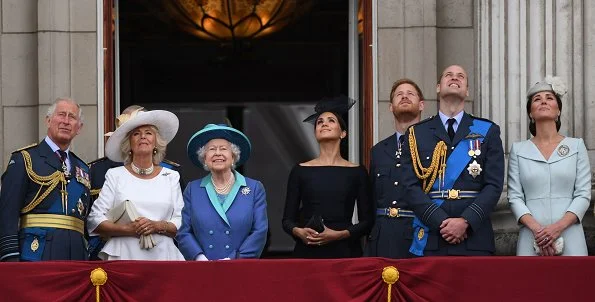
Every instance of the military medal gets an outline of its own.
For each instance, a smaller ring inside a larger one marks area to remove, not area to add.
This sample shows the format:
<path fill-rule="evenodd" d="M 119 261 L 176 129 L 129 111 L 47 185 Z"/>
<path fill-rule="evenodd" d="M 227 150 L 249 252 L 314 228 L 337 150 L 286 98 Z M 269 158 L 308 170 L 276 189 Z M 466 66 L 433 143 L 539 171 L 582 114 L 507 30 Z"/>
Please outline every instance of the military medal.
<path fill-rule="evenodd" d="M 37 237 L 35 237 L 32 242 L 30 246 L 31 250 L 34 252 L 36 252 L 38 250 L 39 246 L 39 242 Z"/>
<path fill-rule="evenodd" d="M 570 151 L 568 146 L 566 145 L 560 145 L 562 146 L 558 147 L 557 152 L 560 157 L 562 157 L 566 156 L 569 152 Z"/>
<path fill-rule="evenodd" d="M 481 142 L 479 139 L 475 139 L 473 140 L 469 140 L 469 148 L 468 155 L 475 158 L 481 155 Z"/>
<path fill-rule="evenodd" d="M 475 142 L 475 146 L 474 150 L 475 156 L 480 156 L 481 154 L 481 141 L 478 139 L 476 139 Z"/>
<path fill-rule="evenodd" d="M 76 180 L 88 188 L 90 188 L 90 182 L 88 173 L 86 172 L 81 168 L 77 166 L 78 167 L 75 167 L 76 176 Z"/>
<path fill-rule="evenodd" d="M 474 148 L 474 144 L 472 140 L 469 140 L 469 147 L 468 154 L 471 158 L 472 157 L 475 155 Z"/>
<path fill-rule="evenodd" d="M 474 178 L 476 178 L 481 173 L 482 169 L 479 163 L 475 160 L 471 163 L 470 163 L 467 169 L 470 175 Z"/>
<path fill-rule="evenodd" d="M 69 178 L 70 176 L 70 172 L 68 170 L 68 166 L 67 168 L 66 162 L 62 162 L 62 170 L 66 178 Z"/>
<path fill-rule="evenodd" d="M 77 209 L 80 215 L 80 216 L 84 216 L 85 207 L 83 203 L 79 197 L 79 199 L 77 203 Z"/>

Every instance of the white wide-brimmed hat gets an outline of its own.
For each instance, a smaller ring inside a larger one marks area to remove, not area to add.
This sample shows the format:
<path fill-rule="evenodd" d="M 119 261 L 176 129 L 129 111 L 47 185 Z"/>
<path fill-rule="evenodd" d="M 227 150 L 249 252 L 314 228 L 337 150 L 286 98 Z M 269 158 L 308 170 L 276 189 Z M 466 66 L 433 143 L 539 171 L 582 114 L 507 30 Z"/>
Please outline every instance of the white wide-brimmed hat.
<path fill-rule="evenodd" d="M 155 126 L 158 130 L 162 139 L 164 139 L 168 144 L 175 136 L 179 127 L 179 121 L 176 115 L 171 112 L 163 110 L 154 110 L 150 111 L 136 111 L 130 114 L 123 114 L 119 116 L 120 126 L 113 132 L 111 134 L 106 144 L 105 151 L 106 156 L 111 160 L 117 162 L 123 162 L 125 157 L 120 148 L 123 138 L 124 140 L 129 132 L 140 126 L 149 125 Z"/>

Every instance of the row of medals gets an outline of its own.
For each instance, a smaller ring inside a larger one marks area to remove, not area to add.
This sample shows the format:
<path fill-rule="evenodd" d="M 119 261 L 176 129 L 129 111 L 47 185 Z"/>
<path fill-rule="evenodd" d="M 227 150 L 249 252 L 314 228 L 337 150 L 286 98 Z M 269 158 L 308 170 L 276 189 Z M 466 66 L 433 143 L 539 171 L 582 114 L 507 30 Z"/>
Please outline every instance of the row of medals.
<path fill-rule="evenodd" d="M 468 155 L 473 158 L 473 162 L 470 163 L 467 169 L 467 170 L 472 177 L 475 178 L 480 175 L 482 169 L 480 165 L 476 160 L 477 156 L 481 156 L 481 142 L 478 138 L 473 140 L 469 140 L 469 146 Z"/>
<path fill-rule="evenodd" d="M 67 167 L 66 162 L 63 162 L 62 165 L 62 170 L 66 179 L 69 179 L 71 176 L 71 174 Z M 77 209 L 80 215 L 82 216 L 84 212 L 85 208 L 84 205 L 80 199 L 79 199 L 77 203 Z"/>

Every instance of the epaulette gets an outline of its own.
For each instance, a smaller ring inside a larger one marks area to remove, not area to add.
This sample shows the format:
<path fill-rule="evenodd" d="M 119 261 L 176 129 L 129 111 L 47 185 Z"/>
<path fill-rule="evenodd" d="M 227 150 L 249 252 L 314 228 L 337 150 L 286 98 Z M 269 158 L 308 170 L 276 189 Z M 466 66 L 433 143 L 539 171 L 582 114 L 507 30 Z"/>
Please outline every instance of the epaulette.
<path fill-rule="evenodd" d="M 162 162 L 166 163 L 178 168 L 182 166 L 181 165 L 177 163 L 167 159 L 163 159 Z"/>
<path fill-rule="evenodd" d="M 108 158 L 104 156 L 104 157 L 97 159 L 87 163 L 88 166 L 90 167 L 95 164 L 103 161 L 107 160 Z"/>
<path fill-rule="evenodd" d="M 409 126 L 405 132 L 406 133 L 408 132 L 409 128 L 425 123 L 433 119 L 436 116 L 431 116 L 414 124 Z"/>
<path fill-rule="evenodd" d="M 469 114 L 471 118 L 480 120 L 488 122 L 494 124 L 494 122 L 490 120 L 485 118 L 479 117 Z"/>
<path fill-rule="evenodd" d="M 29 149 L 33 147 L 37 146 L 37 143 L 33 143 L 33 144 L 28 145 L 18 149 L 12 152 L 13 153 L 19 152 L 25 150 Z"/>

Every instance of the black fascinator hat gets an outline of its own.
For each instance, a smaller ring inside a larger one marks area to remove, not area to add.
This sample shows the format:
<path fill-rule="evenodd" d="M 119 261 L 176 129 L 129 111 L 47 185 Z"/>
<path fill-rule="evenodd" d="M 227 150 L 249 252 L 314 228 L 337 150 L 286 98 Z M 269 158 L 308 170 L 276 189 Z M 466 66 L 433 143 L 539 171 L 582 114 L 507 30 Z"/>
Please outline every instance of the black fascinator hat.
<path fill-rule="evenodd" d="M 345 131 L 345 123 L 342 118 L 342 115 L 346 114 L 349 110 L 356 102 L 355 100 L 348 97 L 344 95 L 339 96 L 330 98 L 326 97 L 320 100 L 316 105 L 314 109 L 315 113 L 307 117 L 303 122 L 307 122 L 313 124 L 315 124 L 319 116 L 325 112 L 330 112 L 335 114 L 339 119 L 341 123 L 341 128 Z"/>

